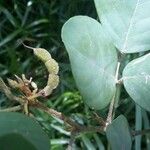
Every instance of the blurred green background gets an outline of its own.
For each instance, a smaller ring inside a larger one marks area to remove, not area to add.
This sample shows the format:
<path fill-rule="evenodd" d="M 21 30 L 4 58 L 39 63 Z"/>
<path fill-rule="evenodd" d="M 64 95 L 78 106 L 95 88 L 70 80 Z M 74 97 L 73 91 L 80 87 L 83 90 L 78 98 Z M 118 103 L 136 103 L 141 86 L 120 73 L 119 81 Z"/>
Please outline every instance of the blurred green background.
<path fill-rule="evenodd" d="M 34 47 L 41 47 L 47 49 L 55 60 L 59 63 L 60 69 L 59 73 L 60 79 L 59 87 L 54 91 L 52 95 L 45 100 L 43 100 L 45 104 L 52 108 L 56 109 L 71 117 L 81 124 L 90 125 L 97 125 L 92 112 L 88 107 L 83 104 L 82 98 L 76 87 L 72 74 L 68 56 L 61 39 L 61 29 L 64 23 L 71 17 L 77 15 L 87 15 L 96 19 L 97 19 L 97 16 L 93 0 L 10 0 L 1 0 L 0 3 L 0 76 L 5 80 L 8 78 L 14 78 L 14 74 L 21 75 L 23 72 L 28 78 L 33 76 L 33 80 L 37 83 L 39 87 L 43 87 L 46 83 L 47 79 L 47 72 L 42 62 L 41 62 L 33 55 L 32 51 L 25 48 L 20 44 L 19 40 L 21 40 L 28 45 Z M 62 121 L 55 118 L 53 118 L 38 110 L 34 110 L 35 117 L 48 135 L 51 140 L 51 150 L 57 150 L 66 149 L 70 138 L 70 133 L 66 126 Z M 77 137 L 74 146 L 75 149 L 81 149 L 96 150 L 94 149 L 104 150 L 105 148 L 110 149 L 105 136 L 94 133 L 83 134 Z M 123 113 L 127 117 L 131 127 L 134 128 L 134 104 L 123 89 L 120 105 L 117 111 L 117 115 Z M 8 101 L 4 95 L 0 92 L 0 108 L 5 108 L 14 105 Z M 137 57 L 136 55 L 129 55 L 127 62 L 131 59 Z M 106 110 L 101 111 L 101 116 L 106 117 Z"/>

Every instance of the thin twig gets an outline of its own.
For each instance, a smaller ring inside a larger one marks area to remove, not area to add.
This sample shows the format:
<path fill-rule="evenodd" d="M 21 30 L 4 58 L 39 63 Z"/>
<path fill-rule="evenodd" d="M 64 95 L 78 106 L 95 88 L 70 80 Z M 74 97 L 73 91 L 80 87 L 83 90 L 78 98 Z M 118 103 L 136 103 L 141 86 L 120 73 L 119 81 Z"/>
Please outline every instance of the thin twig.
<path fill-rule="evenodd" d="M 103 118 L 99 116 L 96 112 L 93 112 L 93 113 L 95 117 L 94 119 L 100 124 L 100 125 L 105 126 L 105 122 Z"/>
<path fill-rule="evenodd" d="M 0 109 L 0 112 L 14 112 L 19 111 L 23 108 L 21 107 L 23 106 L 20 105 L 16 106 L 4 109 Z"/>
<path fill-rule="evenodd" d="M 66 116 L 62 113 L 55 110 L 47 107 L 42 104 L 43 103 L 38 102 L 34 105 L 32 106 L 40 109 L 52 116 L 58 118 L 66 123 L 71 126 L 72 132 L 76 133 L 77 134 L 83 132 L 95 132 L 104 133 L 104 126 L 99 127 L 98 125 L 98 127 L 92 126 L 89 127 L 81 125 L 77 123 L 70 118 Z"/>
<path fill-rule="evenodd" d="M 106 125 L 106 129 L 108 125 L 111 124 L 112 120 L 113 109 L 114 107 L 115 99 L 115 95 L 114 95 L 112 100 L 110 104 L 108 113 L 105 125 Z"/>
<path fill-rule="evenodd" d="M 62 120 L 71 126 L 76 126 L 78 128 L 79 125 L 73 121 L 69 118 L 67 117 L 63 114 L 62 113 L 55 110 L 47 107 L 42 104 L 43 103 L 37 102 L 35 105 L 36 109 L 37 108 L 43 109 L 42 110 L 50 115 L 52 115 L 52 116 L 60 119 L 61 120 Z"/>

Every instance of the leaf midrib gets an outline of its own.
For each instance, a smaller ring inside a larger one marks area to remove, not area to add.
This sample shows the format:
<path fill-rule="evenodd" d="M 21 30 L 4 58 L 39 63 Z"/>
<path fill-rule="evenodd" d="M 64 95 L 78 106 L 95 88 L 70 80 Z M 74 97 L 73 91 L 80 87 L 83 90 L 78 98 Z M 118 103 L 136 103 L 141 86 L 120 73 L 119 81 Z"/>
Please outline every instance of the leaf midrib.
<path fill-rule="evenodd" d="M 127 44 L 129 36 L 130 33 L 133 26 L 133 24 L 134 18 L 138 8 L 139 4 L 139 1 L 141 0 L 137 0 L 137 2 L 135 8 L 131 17 L 131 19 L 129 23 L 129 27 L 127 28 L 127 32 L 125 38 L 124 43 L 122 47 L 122 50 L 120 51 L 124 51 L 122 52 L 126 51 Z"/>

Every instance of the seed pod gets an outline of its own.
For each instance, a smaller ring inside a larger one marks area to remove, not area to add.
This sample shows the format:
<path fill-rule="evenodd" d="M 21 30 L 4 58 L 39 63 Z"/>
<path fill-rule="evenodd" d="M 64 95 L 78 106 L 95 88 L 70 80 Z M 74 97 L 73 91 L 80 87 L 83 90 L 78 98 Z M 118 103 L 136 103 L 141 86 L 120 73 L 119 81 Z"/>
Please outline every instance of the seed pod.
<path fill-rule="evenodd" d="M 47 68 L 49 73 L 52 74 L 58 74 L 59 68 L 58 63 L 53 59 L 49 59 L 45 64 L 46 68 Z"/>
<path fill-rule="evenodd" d="M 53 89 L 54 89 L 58 86 L 59 80 L 59 76 L 54 74 L 49 74 L 47 85 L 46 87 L 39 92 L 40 95 L 45 97 L 50 95 L 52 93 Z"/>
<path fill-rule="evenodd" d="M 35 55 L 42 61 L 45 63 L 46 62 L 51 59 L 51 57 L 50 53 L 46 50 L 42 48 L 35 48 L 28 46 L 23 43 L 22 43 L 25 47 L 33 50 Z"/>
<path fill-rule="evenodd" d="M 58 86 L 59 82 L 59 76 L 54 74 L 49 74 L 47 85 L 48 86 L 52 87 L 50 88 L 53 89 L 54 89 Z"/>
<path fill-rule="evenodd" d="M 46 62 L 51 59 L 51 57 L 50 53 L 46 50 L 42 48 L 33 48 L 34 53 L 39 59 L 45 63 Z"/>
<path fill-rule="evenodd" d="M 49 86 L 47 86 L 38 93 L 45 97 L 50 95 L 51 94 L 53 89 Z"/>
<path fill-rule="evenodd" d="M 59 67 L 57 62 L 53 59 L 51 57 L 50 53 L 46 50 L 42 48 L 33 48 L 28 46 L 23 43 L 22 43 L 24 46 L 28 48 L 33 50 L 35 55 L 42 61 L 44 62 L 47 69 L 49 73 L 48 81 L 46 87 L 39 92 L 40 95 L 43 96 L 47 96 L 51 94 L 53 90 L 54 89 L 58 86 L 59 82 L 59 76 L 57 75 L 59 70 Z"/>

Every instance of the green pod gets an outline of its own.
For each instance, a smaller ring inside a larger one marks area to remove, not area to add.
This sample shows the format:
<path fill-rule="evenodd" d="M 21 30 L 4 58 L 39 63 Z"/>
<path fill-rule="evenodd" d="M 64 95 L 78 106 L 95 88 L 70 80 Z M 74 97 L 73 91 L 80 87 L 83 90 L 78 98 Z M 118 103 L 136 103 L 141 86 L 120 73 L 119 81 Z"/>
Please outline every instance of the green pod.
<path fill-rule="evenodd" d="M 59 82 L 59 76 L 54 74 L 49 74 L 47 85 L 48 86 L 49 86 L 53 89 L 54 89 L 58 86 Z"/>
<path fill-rule="evenodd" d="M 52 74 L 58 74 L 59 68 L 58 63 L 53 59 L 49 59 L 45 64 L 46 68 L 47 68 L 49 73 Z"/>
<path fill-rule="evenodd" d="M 59 82 L 59 76 L 54 74 L 49 74 L 48 81 L 46 87 L 40 91 L 40 94 L 45 97 L 48 96 L 52 93 L 53 89 L 54 89 L 58 86 Z"/>
<path fill-rule="evenodd" d="M 39 59 L 45 63 L 46 62 L 51 59 L 51 57 L 50 53 L 46 50 L 42 48 L 33 48 L 34 53 Z"/>
<path fill-rule="evenodd" d="M 45 96 L 45 97 L 51 94 L 53 90 L 54 89 L 58 86 L 59 82 L 59 76 L 57 75 L 59 70 L 59 67 L 57 62 L 53 59 L 51 57 L 50 53 L 46 50 L 42 48 L 33 48 L 24 44 L 25 43 L 22 43 L 25 47 L 33 50 L 35 55 L 43 62 L 44 62 L 47 69 L 49 73 L 49 75 L 46 87 L 39 92 L 39 93 L 41 96 Z M 37 87 L 35 83 L 33 82 L 31 82 L 31 83 L 33 87 L 33 88 L 37 89 Z"/>
<path fill-rule="evenodd" d="M 45 95 L 45 97 L 50 95 L 51 94 L 53 90 L 50 86 L 46 86 L 41 92 L 44 97 Z"/>

